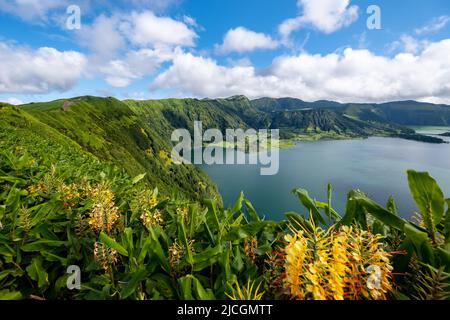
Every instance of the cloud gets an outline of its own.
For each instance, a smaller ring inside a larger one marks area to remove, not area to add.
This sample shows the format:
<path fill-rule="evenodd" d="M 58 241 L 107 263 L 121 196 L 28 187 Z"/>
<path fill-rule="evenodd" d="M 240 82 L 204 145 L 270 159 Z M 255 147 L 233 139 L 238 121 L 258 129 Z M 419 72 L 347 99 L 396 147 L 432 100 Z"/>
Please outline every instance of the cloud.
<path fill-rule="evenodd" d="M 286 20 L 279 26 L 279 32 L 284 39 L 287 40 L 291 33 L 303 27 L 311 27 L 325 33 L 332 33 L 340 29 L 349 25 L 357 20 L 358 16 L 358 7 L 355 5 L 350 6 L 350 0 L 298 0 L 298 6 L 303 9 L 303 12 L 300 16 Z"/>
<path fill-rule="evenodd" d="M 172 58 L 172 52 L 159 49 L 141 49 L 136 51 L 131 51 L 126 54 L 125 58 L 121 59 L 111 60 L 108 64 L 101 66 L 99 70 L 105 77 L 105 81 L 112 86 L 117 87 L 127 87 L 133 80 L 140 79 L 145 76 L 153 74 L 163 62 L 168 61 Z"/>
<path fill-rule="evenodd" d="M 53 10 L 57 9 L 66 8 L 69 4 L 68 0 L 0 0 L 0 10 L 17 16 L 26 21 L 36 23 L 48 20 L 48 14 Z"/>
<path fill-rule="evenodd" d="M 25 103 L 19 99 L 18 99 L 14 97 L 12 97 L 8 98 L 5 102 L 6 102 L 12 105 L 21 105 Z"/>
<path fill-rule="evenodd" d="M 99 15 L 91 25 L 84 25 L 82 29 L 77 31 L 77 35 L 81 45 L 90 48 L 93 53 L 102 57 L 102 59 L 107 57 L 114 56 L 117 51 L 125 46 L 126 42 L 124 36 L 120 33 L 119 28 L 121 22 L 119 17 L 115 16 L 110 17 L 103 15 Z"/>
<path fill-rule="evenodd" d="M 403 52 L 415 54 L 419 52 L 425 48 L 429 45 L 429 41 L 425 40 L 420 40 L 406 34 L 401 36 L 399 40 L 395 41 L 388 45 L 388 49 L 390 52 L 401 51 Z"/>
<path fill-rule="evenodd" d="M 53 91 L 66 91 L 73 87 L 82 75 L 85 69 L 87 61 L 84 55 L 78 52 L 72 51 L 59 51 L 53 48 L 46 47 L 42 47 L 38 49 L 32 49 L 0 43 L 0 61 L 2 61 L 2 65 L 0 69 L 0 93 L 47 93 Z"/>
<path fill-rule="evenodd" d="M 198 23 L 197 22 L 193 17 L 186 15 L 183 16 L 183 21 L 186 25 L 191 27 L 196 28 L 198 27 Z"/>
<path fill-rule="evenodd" d="M 194 47 L 197 34 L 184 23 L 168 17 L 156 16 L 152 11 L 144 11 L 127 14 L 117 14 L 110 16 L 100 15 L 95 21 L 78 32 L 78 36 L 81 44 L 90 49 L 89 61 L 91 74 L 100 73 L 108 84 L 115 87 L 126 87 L 133 81 L 154 73 L 163 62 L 169 61 L 178 47 Z"/>
<path fill-rule="evenodd" d="M 216 52 L 224 54 L 232 52 L 236 52 L 240 53 L 249 52 L 253 51 L 257 49 L 273 49 L 277 47 L 278 43 L 269 36 L 262 33 L 258 33 L 247 29 L 243 27 L 239 27 L 229 30 L 225 35 L 223 43 L 220 45 L 216 45 Z"/>
<path fill-rule="evenodd" d="M 83 16 L 91 14 L 95 12 L 102 11 L 114 12 L 116 11 L 129 12 L 135 10 L 139 11 L 148 10 L 161 13 L 173 6 L 182 2 L 182 0 L 128 0 L 106 1 L 76 0 L 78 1 L 62 0 L 0 0 L 0 11 L 2 11 L 16 16 L 27 22 L 36 24 L 56 22 L 63 26 L 62 20 L 68 17 L 66 10 L 69 5 L 77 5 L 81 7 Z"/>
<path fill-rule="evenodd" d="M 450 21 L 450 16 L 441 16 L 433 19 L 430 23 L 426 25 L 421 28 L 416 29 L 415 32 L 418 36 L 419 35 L 427 34 L 439 31 L 447 26 Z"/>
<path fill-rule="evenodd" d="M 418 54 L 402 52 L 391 58 L 377 55 L 367 50 L 346 49 L 341 53 L 332 53 L 327 55 L 302 53 L 298 55 L 281 56 L 273 60 L 272 65 L 266 70 L 259 70 L 252 66 L 235 66 L 227 67 L 219 65 L 215 60 L 183 52 L 177 53 L 172 65 L 165 71 L 158 75 L 151 85 L 151 90 L 166 89 L 176 89 L 180 94 L 198 97 L 225 97 L 238 94 L 243 94 L 253 98 L 265 96 L 274 97 L 296 97 L 311 101 L 323 99 L 337 100 L 343 102 L 375 102 L 410 99 L 430 101 L 434 99 L 450 102 L 450 59 L 450 39 L 439 42 L 430 43 Z"/>
<path fill-rule="evenodd" d="M 156 16 L 151 10 L 139 13 L 135 12 L 128 18 L 128 24 L 123 24 L 123 30 L 128 34 L 131 41 L 140 46 L 156 46 L 160 45 L 177 46 L 194 46 L 197 34 L 184 23 L 168 17 L 162 17 Z"/>
<path fill-rule="evenodd" d="M 153 48 L 162 46 L 171 47 L 181 46 L 188 47 L 194 46 L 197 34 L 184 23 L 173 19 L 169 17 L 156 16 L 152 11 L 142 11 L 129 14 L 118 14 L 110 16 L 101 15 L 91 24 L 78 31 L 78 35 L 82 44 L 88 47 L 95 53 L 101 54 L 102 56 L 114 54 L 119 49 L 126 47 Z"/>

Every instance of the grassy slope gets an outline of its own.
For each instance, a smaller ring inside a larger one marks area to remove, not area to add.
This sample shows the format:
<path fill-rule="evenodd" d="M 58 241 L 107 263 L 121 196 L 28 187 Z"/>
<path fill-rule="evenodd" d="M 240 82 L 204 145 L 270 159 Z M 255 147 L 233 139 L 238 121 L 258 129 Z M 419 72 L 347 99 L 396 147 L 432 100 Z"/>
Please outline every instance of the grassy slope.
<path fill-rule="evenodd" d="M 197 199 L 203 196 L 214 196 L 219 198 L 217 190 L 208 177 L 193 166 L 171 164 L 169 160 L 171 147 L 165 139 L 161 138 L 159 133 L 151 124 L 144 121 L 124 103 L 112 98 L 81 97 L 69 100 L 73 104 L 65 110 L 60 109 L 64 101 L 56 101 L 49 103 L 36 103 L 22 106 L 23 109 L 41 121 L 77 143 L 87 152 L 93 154 L 103 161 L 111 162 L 124 169 L 133 176 L 147 172 L 146 179 L 149 185 L 158 187 L 162 193 L 167 194 L 174 192 L 179 192 L 189 198 Z"/>

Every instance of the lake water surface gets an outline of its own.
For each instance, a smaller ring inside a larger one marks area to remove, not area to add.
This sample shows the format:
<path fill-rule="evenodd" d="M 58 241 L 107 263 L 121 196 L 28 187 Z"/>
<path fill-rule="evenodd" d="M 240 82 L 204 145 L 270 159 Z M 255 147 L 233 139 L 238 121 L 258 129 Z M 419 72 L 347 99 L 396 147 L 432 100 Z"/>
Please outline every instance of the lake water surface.
<path fill-rule="evenodd" d="M 291 211 L 306 214 L 305 210 L 291 193 L 292 189 L 300 187 L 308 190 L 311 196 L 319 200 L 326 201 L 327 183 L 333 183 L 333 207 L 344 214 L 347 191 L 358 188 L 367 193 L 372 199 L 384 205 L 390 195 L 394 197 L 401 215 L 406 218 L 410 218 L 416 209 L 409 192 L 405 170 L 411 169 L 430 172 L 441 186 L 446 196 L 450 198 L 450 144 L 432 144 L 393 138 L 373 137 L 365 140 L 356 140 L 300 142 L 293 148 L 280 150 L 280 169 L 278 174 L 273 176 L 261 176 L 258 165 L 223 165 L 201 166 L 217 184 L 227 207 L 233 205 L 240 191 L 244 191 L 246 198 L 250 199 L 260 215 L 265 215 L 267 219 L 279 220 L 284 219 L 284 213 Z M 450 131 L 450 128 L 414 128 L 428 134 Z"/>

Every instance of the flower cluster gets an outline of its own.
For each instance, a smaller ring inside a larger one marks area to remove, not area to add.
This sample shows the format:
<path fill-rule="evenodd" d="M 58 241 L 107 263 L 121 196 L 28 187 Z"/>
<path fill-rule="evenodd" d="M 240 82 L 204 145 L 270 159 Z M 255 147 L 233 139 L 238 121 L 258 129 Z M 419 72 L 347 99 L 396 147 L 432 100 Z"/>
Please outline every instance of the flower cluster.
<path fill-rule="evenodd" d="M 29 194 L 34 194 L 39 192 L 46 193 L 48 192 L 48 188 L 46 184 L 44 182 L 40 182 L 36 184 L 34 184 L 29 186 L 27 190 Z"/>
<path fill-rule="evenodd" d="M 144 210 L 144 212 L 140 217 L 143 224 L 148 228 L 159 225 L 162 225 L 164 221 L 161 213 L 160 210 L 154 209 L 153 213 L 149 210 Z"/>
<path fill-rule="evenodd" d="M 326 232 L 320 228 L 316 228 L 312 231 L 299 230 L 285 237 L 286 245 L 284 249 L 285 257 L 284 267 L 285 271 L 284 286 L 288 291 L 291 297 L 302 300 L 307 299 L 324 300 L 363 299 L 387 299 L 389 293 L 393 290 L 391 282 L 392 276 L 392 267 L 389 260 L 390 254 L 385 251 L 381 242 L 382 237 L 354 227 L 344 226 L 337 230 L 331 229 Z"/>
<path fill-rule="evenodd" d="M 169 253 L 169 260 L 170 266 L 173 271 L 177 270 L 184 256 L 184 247 L 181 245 L 176 241 L 175 240 L 171 246 L 170 246 L 168 251 Z"/>
<path fill-rule="evenodd" d="M 258 247 L 258 242 L 256 237 L 254 236 L 253 236 L 249 238 L 251 239 L 245 239 L 244 248 L 245 253 L 247 257 L 249 257 L 251 261 L 255 262 L 256 258 L 256 251 Z"/>
<path fill-rule="evenodd" d="M 94 245 L 94 260 L 107 272 L 110 270 L 111 266 L 117 263 L 119 258 L 119 256 L 117 251 L 111 248 L 109 248 L 105 245 L 104 244 L 99 242 L 95 242 Z"/>
<path fill-rule="evenodd" d="M 132 205 L 132 209 L 139 214 L 141 222 L 148 228 L 153 227 L 158 225 L 160 226 L 164 224 L 163 216 L 160 210 L 156 208 L 158 204 L 157 194 L 158 195 L 157 189 L 153 190 L 146 190 L 139 193 L 136 197 L 136 199 Z"/>
<path fill-rule="evenodd" d="M 187 224 L 189 220 L 189 212 L 188 208 L 184 207 L 180 207 L 176 209 L 176 211 L 177 215 L 181 217 L 183 220 L 185 224 Z"/>
<path fill-rule="evenodd" d="M 115 204 L 114 199 L 114 193 L 110 190 L 106 184 L 102 184 L 97 187 L 92 189 L 92 194 L 95 201 L 93 206 L 89 214 L 88 223 L 92 230 L 97 233 L 104 231 L 110 234 L 113 230 L 117 223 L 120 217 L 118 208 Z"/>

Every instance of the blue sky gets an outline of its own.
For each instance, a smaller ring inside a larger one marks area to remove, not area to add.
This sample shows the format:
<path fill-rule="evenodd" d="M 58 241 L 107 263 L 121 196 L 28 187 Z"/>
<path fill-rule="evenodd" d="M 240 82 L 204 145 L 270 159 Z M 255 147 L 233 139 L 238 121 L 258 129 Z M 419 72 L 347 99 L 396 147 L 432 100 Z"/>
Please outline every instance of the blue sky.
<path fill-rule="evenodd" d="M 240 94 L 255 98 L 263 96 L 279 97 L 290 96 L 310 101 L 324 99 L 352 102 L 375 102 L 410 99 L 450 104 L 450 3 L 446 0 L 413 1 L 403 0 L 282 0 L 226 0 L 127 0 L 110 1 L 68 0 L 0 0 L 0 100 L 15 103 L 49 100 L 81 95 L 114 96 L 118 98 L 149 99 L 171 97 L 223 97 Z M 374 16 L 365 12 L 370 5 L 376 5 L 380 10 L 381 29 L 370 30 L 366 21 Z M 80 7 L 80 29 L 68 30 L 67 20 L 74 17 L 66 9 L 72 5 Z"/>

